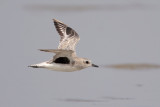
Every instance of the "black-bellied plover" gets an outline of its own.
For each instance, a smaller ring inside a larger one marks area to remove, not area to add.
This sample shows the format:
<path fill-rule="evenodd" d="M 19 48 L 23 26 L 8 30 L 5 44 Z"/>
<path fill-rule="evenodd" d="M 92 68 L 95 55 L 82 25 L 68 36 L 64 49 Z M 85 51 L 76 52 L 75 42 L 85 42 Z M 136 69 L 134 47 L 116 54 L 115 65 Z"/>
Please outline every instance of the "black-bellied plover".
<path fill-rule="evenodd" d="M 31 65 L 28 67 L 39 68 L 45 68 L 50 70 L 59 71 L 63 71 L 68 72 L 80 70 L 91 66 L 94 67 L 98 67 L 98 66 L 92 63 L 91 60 L 84 58 L 77 57 L 75 50 L 75 47 L 77 43 L 80 39 L 78 34 L 70 27 L 63 23 L 55 19 L 53 19 L 54 24 L 61 38 L 59 44 L 58 49 L 40 49 L 40 51 L 55 53 L 55 54 L 51 60 L 36 64 Z"/>

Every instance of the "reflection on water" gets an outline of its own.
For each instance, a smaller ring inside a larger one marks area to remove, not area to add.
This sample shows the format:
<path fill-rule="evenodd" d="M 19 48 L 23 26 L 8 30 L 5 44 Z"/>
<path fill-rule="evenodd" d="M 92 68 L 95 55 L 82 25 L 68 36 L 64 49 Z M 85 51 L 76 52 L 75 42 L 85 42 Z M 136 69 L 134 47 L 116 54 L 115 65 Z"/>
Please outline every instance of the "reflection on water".
<path fill-rule="evenodd" d="M 102 99 L 111 100 L 132 100 L 136 98 L 123 97 L 114 97 L 106 96 L 101 98 L 104 98 Z"/>
<path fill-rule="evenodd" d="M 142 87 L 144 85 L 142 84 L 136 84 L 137 87 Z"/>
<path fill-rule="evenodd" d="M 160 65 L 154 64 L 117 64 L 113 65 L 106 65 L 105 67 L 109 68 L 122 69 L 128 69 L 132 70 L 143 69 L 159 69 L 160 67 Z"/>
<path fill-rule="evenodd" d="M 58 101 L 71 102 L 105 102 L 102 100 L 97 100 L 89 99 L 85 99 L 71 98 L 68 98 L 64 99 L 55 99 Z"/>
<path fill-rule="evenodd" d="M 81 102 L 79 103 L 84 102 L 106 102 L 116 100 L 133 100 L 136 98 L 122 97 L 116 97 L 108 96 L 104 96 L 106 97 L 102 97 L 98 99 L 86 99 L 80 98 L 82 99 L 78 98 L 71 98 L 59 99 L 55 99 L 56 101 L 69 102 Z"/>
<path fill-rule="evenodd" d="M 113 11 L 111 10 L 118 11 L 122 10 L 137 9 L 145 9 L 150 7 L 152 7 L 144 4 L 138 3 L 133 3 L 131 4 L 114 4 L 98 5 L 57 5 L 47 4 L 49 5 L 45 4 L 38 4 L 26 5 L 25 4 L 24 9 L 37 11 L 53 11 L 62 12 L 66 12 L 70 11 L 68 12 L 81 11 L 97 10 L 104 10 Z"/>

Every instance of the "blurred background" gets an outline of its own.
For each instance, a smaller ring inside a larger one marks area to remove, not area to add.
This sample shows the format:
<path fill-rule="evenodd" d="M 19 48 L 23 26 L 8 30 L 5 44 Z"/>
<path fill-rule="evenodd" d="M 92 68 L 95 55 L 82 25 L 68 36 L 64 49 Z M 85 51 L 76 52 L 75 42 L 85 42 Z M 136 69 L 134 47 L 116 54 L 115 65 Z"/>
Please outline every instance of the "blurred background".
<path fill-rule="evenodd" d="M 160 71 L 159 67 L 160 63 L 160 11 L 160 1 L 154 0 L 100 0 L 36 0 L 1 0 L 0 3 L 0 47 L 1 51 L 0 62 L 0 106 L 3 107 L 79 107 L 85 106 L 86 107 L 160 107 L 159 98 L 160 100 Z M 76 48 L 78 56 L 91 59 L 93 63 L 102 66 L 99 68 L 89 68 L 75 72 L 61 72 L 51 71 L 44 69 L 35 69 L 26 67 L 29 65 L 51 59 L 53 55 L 49 53 L 40 52 L 36 49 L 56 49 L 59 42 L 59 36 L 55 29 L 54 25 L 52 21 L 53 18 L 60 20 L 77 31 L 81 39 Z"/>

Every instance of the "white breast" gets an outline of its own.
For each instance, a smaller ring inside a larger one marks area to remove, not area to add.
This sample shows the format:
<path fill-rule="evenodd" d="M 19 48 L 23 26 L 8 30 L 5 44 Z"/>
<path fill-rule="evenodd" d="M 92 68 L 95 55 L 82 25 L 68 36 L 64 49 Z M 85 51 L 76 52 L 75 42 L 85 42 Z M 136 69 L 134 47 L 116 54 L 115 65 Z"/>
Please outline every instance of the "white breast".
<path fill-rule="evenodd" d="M 46 62 L 41 62 L 43 63 L 36 64 L 39 66 L 50 70 L 57 71 L 70 72 L 80 70 L 80 69 L 69 64 L 62 64 L 52 63 L 50 64 Z"/>

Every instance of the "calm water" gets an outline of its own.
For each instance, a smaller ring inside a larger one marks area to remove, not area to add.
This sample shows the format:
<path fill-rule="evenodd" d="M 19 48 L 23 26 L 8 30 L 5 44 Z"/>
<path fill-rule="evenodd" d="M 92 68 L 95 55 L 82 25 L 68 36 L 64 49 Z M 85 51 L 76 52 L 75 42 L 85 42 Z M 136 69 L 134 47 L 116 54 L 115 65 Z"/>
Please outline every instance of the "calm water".
<path fill-rule="evenodd" d="M 155 0 L 150 1 L 142 0 L 131 1 L 129 0 L 111 1 L 113 0 L 103 1 L 93 0 L 92 2 L 88 1 L 83 1 L 67 0 L 67 4 L 65 0 L 52 1 L 40 0 L 41 1 L 31 0 L 26 1 L 24 0 L 0 0 L 0 13 L 1 17 L 0 24 L 1 34 L 0 45 L 1 53 L 0 88 L 0 106 L 4 107 L 81 107 L 83 106 L 88 107 L 159 107 L 160 105 L 159 98 L 160 100 L 160 86 L 159 81 L 160 69 L 156 66 L 160 66 L 160 41 L 160 20 L 160 2 Z M 43 69 L 32 69 L 27 67 L 28 65 L 50 59 L 54 55 L 47 53 L 39 52 L 37 49 L 57 48 L 59 37 L 54 27 L 52 20 L 54 18 L 60 20 L 75 29 L 80 36 L 81 39 L 77 47 L 77 54 L 82 57 L 86 57 L 92 59 L 92 62 L 102 67 L 98 68 L 90 68 L 75 72 L 60 72 L 50 71 Z"/>

